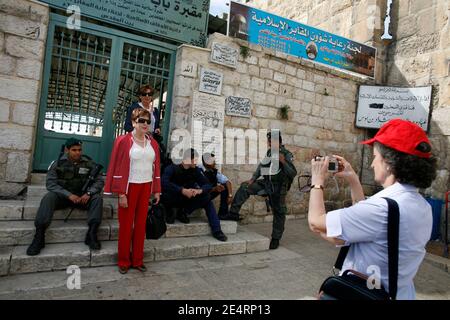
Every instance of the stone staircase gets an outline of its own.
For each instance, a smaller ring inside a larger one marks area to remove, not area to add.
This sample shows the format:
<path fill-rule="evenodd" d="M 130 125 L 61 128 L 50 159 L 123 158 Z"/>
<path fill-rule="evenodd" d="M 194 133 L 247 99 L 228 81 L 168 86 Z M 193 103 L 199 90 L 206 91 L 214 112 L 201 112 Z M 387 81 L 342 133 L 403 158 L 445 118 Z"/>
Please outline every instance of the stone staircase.
<path fill-rule="evenodd" d="M 58 270 L 64 270 L 71 265 L 76 265 L 80 267 L 93 267 L 115 265 L 117 261 L 117 241 L 118 237 L 117 200 L 110 197 L 104 197 L 103 220 L 98 233 L 98 237 L 102 244 L 102 250 L 92 251 L 84 244 L 84 238 L 88 228 L 86 221 L 86 212 L 78 209 L 73 210 L 69 220 L 63 222 L 70 209 L 57 210 L 54 215 L 53 221 L 46 233 L 46 245 L 40 255 L 31 257 L 26 255 L 26 249 L 31 242 L 35 232 L 34 219 L 39 206 L 40 200 L 46 192 L 44 174 L 33 174 L 31 184 L 28 188 L 27 197 L 22 201 L 14 201 L 10 200 L 0 201 L 0 276 L 16 274 Z M 168 226 L 167 233 L 159 240 L 145 240 L 145 262 L 248 253 L 268 250 L 270 239 L 256 233 L 247 230 L 233 221 L 221 221 L 222 230 L 228 237 L 228 242 L 221 242 L 211 236 L 210 230 L 204 211 L 193 212 L 190 224 L 177 223 Z"/>

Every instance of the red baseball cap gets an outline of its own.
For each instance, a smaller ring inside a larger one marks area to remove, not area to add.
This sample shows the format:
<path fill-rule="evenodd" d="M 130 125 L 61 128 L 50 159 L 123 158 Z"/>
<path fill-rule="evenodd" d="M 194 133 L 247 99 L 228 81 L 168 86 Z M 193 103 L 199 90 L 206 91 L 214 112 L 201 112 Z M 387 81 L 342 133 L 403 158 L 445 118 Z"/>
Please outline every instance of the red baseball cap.
<path fill-rule="evenodd" d="M 398 119 L 392 119 L 383 125 L 372 139 L 367 140 L 360 142 L 362 144 L 373 145 L 374 142 L 378 142 L 386 146 L 398 151 L 423 158 L 431 158 L 431 152 L 421 152 L 417 147 L 420 143 L 425 142 L 431 146 L 430 142 L 425 132 L 421 127 L 414 123 L 406 120 Z"/>

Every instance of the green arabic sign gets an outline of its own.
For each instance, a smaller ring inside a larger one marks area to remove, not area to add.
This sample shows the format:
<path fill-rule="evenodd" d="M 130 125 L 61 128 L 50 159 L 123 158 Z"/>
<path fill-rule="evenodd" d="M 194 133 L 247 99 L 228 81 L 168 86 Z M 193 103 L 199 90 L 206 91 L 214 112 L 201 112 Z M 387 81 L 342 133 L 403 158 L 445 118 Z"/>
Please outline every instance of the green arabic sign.
<path fill-rule="evenodd" d="M 76 12 L 76 8 L 79 8 L 79 13 L 84 16 L 133 29 L 139 30 L 183 43 L 187 43 L 198 46 L 204 46 L 206 39 L 207 24 L 209 15 L 209 0 L 41 0 L 54 7 L 68 11 L 68 13 Z"/>

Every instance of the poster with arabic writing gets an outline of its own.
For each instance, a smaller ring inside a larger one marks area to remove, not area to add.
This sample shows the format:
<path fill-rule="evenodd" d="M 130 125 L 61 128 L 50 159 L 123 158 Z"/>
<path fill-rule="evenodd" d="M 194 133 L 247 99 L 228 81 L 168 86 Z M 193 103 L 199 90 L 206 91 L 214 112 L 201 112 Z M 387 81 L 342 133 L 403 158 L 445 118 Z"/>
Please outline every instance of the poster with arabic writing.
<path fill-rule="evenodd" d="M 230 17 L 228 31 L 228 36 L 239 38 L 258 45 L 315 62 L 336 68 L 345 70 L 368 76 L 373 78 L 375 73 L 375 66 L 376 48 L 368 46 L 340 36 L 315 28 L 254 8 L 231 1 L 230 12 Z"/>
<path fill-rule="evenodd" d="M 77 9 L 81 15 L 110 23 L 124 27 L 154 34 L 161 37 L 171 39 L 183 43 L 187 43 L 198 46 L 204 47 L 206 41 L 207 21 L 208 23 L 210 0 L 130 0 L 126 1 L 120 0 L 40 0 L 53 7 L 61 9 L 69 13 Z"/>
<path fill-rule="evenodd" d="M 192 131 L 194 143 L 194 147 L 198 151 L 202 151 L 202 153 L 211 152 L 217 155 L 222 155 L 223 145 L 223 139 L 225 104 L 225 100 L 223 97 L 199 92 L 195 91 L 193 95 L 192 114 Z M 218 164 L 221 164 L 221 156 L 217 158 Z"/>
<path fill-rule="evenodd" d="M 362 128 L 380 128 L 386 122 L 392 119 L 397 118 L 411 121 L 419 125 L 426 131 L 428 131 L 432 87 L 405 88 L 378 86 L 360 86 L 359 95 L 356 117 L 356 126 Z"/>

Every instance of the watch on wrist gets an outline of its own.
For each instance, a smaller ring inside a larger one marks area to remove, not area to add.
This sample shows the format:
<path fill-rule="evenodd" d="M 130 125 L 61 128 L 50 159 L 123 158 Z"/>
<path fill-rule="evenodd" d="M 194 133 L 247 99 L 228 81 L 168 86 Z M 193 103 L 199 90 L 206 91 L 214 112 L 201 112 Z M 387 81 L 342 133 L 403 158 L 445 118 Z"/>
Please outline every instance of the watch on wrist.
<path fill-rule="evenodd" d="M 93 195 L 92 194 L 92 192 L 89 191 L 85 193 L 88 195 L 89 196 Z"/>
<path fill-rule="evenodd" d="M 323 191 L 324 187 L 323 186 L 319 184 L 314 184 L 316 185 L 311 185 L 311 189 L 322 189 Z"/>

